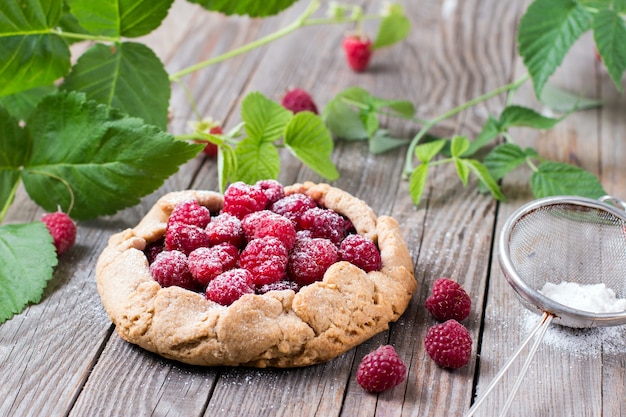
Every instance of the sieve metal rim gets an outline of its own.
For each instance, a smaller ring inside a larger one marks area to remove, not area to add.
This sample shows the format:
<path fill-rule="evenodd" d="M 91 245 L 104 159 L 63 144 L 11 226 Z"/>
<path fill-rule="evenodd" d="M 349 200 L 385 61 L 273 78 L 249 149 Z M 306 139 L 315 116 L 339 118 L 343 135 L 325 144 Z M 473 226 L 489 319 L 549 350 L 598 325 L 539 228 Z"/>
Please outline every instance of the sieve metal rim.
<path fill-rule="evenodd" d="M 532 211 L 548 206 L 558 204 L 572 204 L 605 211 L 626 222 L 626 212 L 622 209 L 618 209 L 612 205 L 605 203 L 605 201 L 614 201 L 625 207 L 621 201 L 609 196 L 605 196 L 598 200 L 584 197 L 564 195 L 546 197 L 532 201 L 518 208 L 505 222 L 500 233 L 498 243 L 498 259 L 503 273 L 509 284 L 523 301 L 523 305 L 527 308 L 526 302 L 536 306 L 538 310 L 547 312 L 555 317 L 553 322 L 572 327 L 600 327 L 620 325 L 626 324 L 626 311 L 617 313 L 594 313 L 572 308 L 557 302 L 545 296 L 535 289 L 531 287 L 520 277 L 512 263 L 509 247 L 509 243 L 512 230 L 519 220 Z"/>

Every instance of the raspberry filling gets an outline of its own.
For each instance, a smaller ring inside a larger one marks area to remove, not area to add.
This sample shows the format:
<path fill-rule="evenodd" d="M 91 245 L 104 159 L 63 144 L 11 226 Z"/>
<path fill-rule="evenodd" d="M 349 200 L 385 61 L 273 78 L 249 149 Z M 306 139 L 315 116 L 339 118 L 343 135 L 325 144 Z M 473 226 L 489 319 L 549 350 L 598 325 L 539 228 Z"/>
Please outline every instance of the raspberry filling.
<path fill-rule="evenodd" d="M 290 289 L 296 292 L 302 287 L 323 279 L 326 270 L 337 261 L 347 261 L 368 272 L 381 269 L 380 251 L 374 242 L 356 233 L 349 219 L 330 209 L 321 206 L 306 194 L 297 193 L 286 196 L 282 185 L 272 180 L 264 180 L 252 185 L 233 183 L 224 193 L 224 207 L 221 212 L 212 214 L 194 200 L 182 202 L 175 207 L 168 221 L 165 236 L 158 241 L 149 243 L 144 251 L 149 263 L 152 276 L 163 288 L 174 285 L 190 290 L 202 292 L 207 298 L 222 305 L 230 305 L 245 294 L 263 294 L 269 291 Z"/>

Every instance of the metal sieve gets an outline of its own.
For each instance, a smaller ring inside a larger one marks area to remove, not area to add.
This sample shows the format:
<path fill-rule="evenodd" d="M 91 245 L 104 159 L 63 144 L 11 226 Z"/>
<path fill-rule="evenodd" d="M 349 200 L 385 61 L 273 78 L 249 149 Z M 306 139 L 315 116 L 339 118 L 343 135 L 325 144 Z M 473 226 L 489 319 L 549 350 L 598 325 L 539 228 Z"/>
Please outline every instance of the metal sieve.
<path fill-rule="evenodd" d="M 564 281 L 584 285 L 604 283 L 607 287 L 613 290 L 618 298 L 626 298 L 626 204 L 620 200 L 609 196 L 596 200 L 581 197 L 557 196 L 536 200 L 521 207 L 511 215 L 502 228 L 498 243 L 498 258 L 505 277 L 526 309 L 542 314 L 539 322 L 489 385 L 480 399 L 476 401 L 465 416 L 472 416 L 523 349 L 534 336 L 538 335 L 508 397 L 500 415 L 505 415 L 528 367 L 548 327 L 551 322 L 570 327 L 583 328 L 621 325 L 626 324 L 626 311 L 614 313 L 597 313 L 585 311 L 559 303 L 544 295 L 540 291 L 546 282 L 558 284 Z"/>

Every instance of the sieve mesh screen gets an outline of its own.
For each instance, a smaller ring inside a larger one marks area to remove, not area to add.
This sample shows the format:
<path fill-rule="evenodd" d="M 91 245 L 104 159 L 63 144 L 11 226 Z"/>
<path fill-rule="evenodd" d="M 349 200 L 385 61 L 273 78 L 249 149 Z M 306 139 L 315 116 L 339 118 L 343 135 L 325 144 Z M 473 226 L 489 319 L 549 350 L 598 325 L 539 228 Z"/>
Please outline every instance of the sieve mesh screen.
<path fill-rule="evenodd" d="M 518 219 L 511 229 L 508 246 L 511 264 L 519 276 L 534 290 L 539 290 L 547 281 L 557 284 L 563 281 L 575 282 L 582 285 L 603 283 L 614 291 L 619 298 L 626 298 L 626 221 L 605 210 L 568 203 L 555 203 L 537 208 L 526 213 Z"/>

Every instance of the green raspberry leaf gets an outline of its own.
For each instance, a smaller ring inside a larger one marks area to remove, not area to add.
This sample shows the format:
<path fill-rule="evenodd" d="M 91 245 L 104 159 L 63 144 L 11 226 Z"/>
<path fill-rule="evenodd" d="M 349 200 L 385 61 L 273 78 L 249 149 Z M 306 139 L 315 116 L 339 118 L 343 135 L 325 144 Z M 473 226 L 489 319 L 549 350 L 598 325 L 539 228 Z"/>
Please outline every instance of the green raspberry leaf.
<path fill-rule="evenodd" d="M 48 211 L 55 211 L 59 205 L 66 212 L 71 200 L 70 187 L 74 197 L 74 204 L 71 214 L 77 220 L 112 214 L 119 210 L 139 203 L 141 197 L 155 190 L 185 162 L 197 155 L 204 145 L 175 140 L 171 135 L 151 125 L 147 125 L 140 119 L 127 116 L 96 102 L 86 100 L 84 94 L 72 92 L 45 97 L 27 121 L 26 131 L 33 145 L 31 154 L 23 169 L 22 178 L 27 192 L 34 201 Z"/>
<path fill-rule="evenodd" d="M 451 155 L 456 158 L 464 154 L 470 147 L 470 143 L 468 139 L 464 136 L 453 136 L 451 143 Z"/>
<path fill-rule="evenodd" d="M 538 113 L 534 110 L 523 106 L 512 105 L 505 108 L 500 117 L 499 125 L 501 130 L 504 131 L 511 127 L 528 127 L 538 129 L 549 129 L 555 126 L 562 119 L 549 118 Z"/>
<path fill-rule="evenodd" d="M 281 137 L 286 126 L 293 116 L 292 112 L 258 92 L 252 92 L 247 95 L 242 102 L 241 113 L 242 120 L 245 122 L 245 128 L 247 135 L 255 141 L 266 142 L 273 142 L 277 140 Z"/>
<path fill-rule="evenodd" d="M 346 140 L 364 140 L 368 139 L 368 132 L 358 112 L 354 110 L 348 105 L 342 101 L 334 99 L 326 105 L 322 114 L 323 119 L 326 125 L 335 137 Z"/>
<path fill-rule="evenodd" d="M 360 116 L 366 128 L 369 138 L 379 129 L 380 124 L 376 112 L 362 112 Z"/>
<path fill-rule="evenodd" d="M 388 15 L 381 21 L 377 35 L 372 47 L 373 49 L 377 49 L 389 46 L 401 41 L 407 37 L 410 31 L 411 24 L 400 5 L 394 4 L 388 8 Z"/>
<path fill-rule="evenodd" d="M 535 0 L 528 8 L 520 22 L 518 37 L 518 51 L 533 80 L 536 96 L 541 98 L 541 91 L 549 78 L 561 64 L 566 54 L 577 39 L 591 27 L 591 14 L 574 0 Z"/>
<path fill-rule="evenodd" d="M 56 87 L 52 85 L 48 86 L 43 86 L 5 96 L 0 98 L 0 107 L 3 107 L 14 117 L 21 120 L 26 120 L 40 101 L 46 96 L 57 91 Z"/>
<path fill-rule="evenodd" d="M 12 201 L 13 192 L 19 184 L 20 174 L 20 169 L 24 164 L 31 147 L 31 144 L 23 129 L 19 125 L 18 120 L 10 115 L 4 108 L 0 107 L 0 222 L 2 221 Z"/>
<path fill-rule="evenodd" d="M 170 92 L 170 84 L 168 75 L 162 63 L 150 48 L 140 43 L 127 42 L 117 45 L 96 44 L 80 57 L 61 87 L 66 90 L 84 92 L 88 98 L 111 107 L 116 108 L 129 115 L 142 118 L 146 123 L 154 124 L 162 129 L 166 129 Z"/>
<path fill-rule="evenodd" d="M 495 147 L 485 158 L 483 163 L 494 179 L 498 180 L 502 178 L 522 164 L 525 163 L 528 158 L 537 158 L 538 156 L 537 152 L 530 148 L 524 150 L 517 145 L 511 143 L 507 143 Z"/>
<path fill-rule="evenodd" d="M 607 9 L 599 11 L 594 17 L 593 24 L 594 39 L 602 60 L 618 90 L 622 93 L 622 84 L 621 82 L 623 74 L 626 69 L 626 25 L 623 18 L 617 11 Z"/>
<path fill-rule="evenodd" d="M 229 0 L 187 0 L 191 3 L 197 4 L 210 11 L 216 11 L 228 15 L 246 15 L 252 17 L 262 17 L 274 15 L 294 4 L 297 0 L 269 0 L 265 1 L 251 0 L 239 0 L 235 1 Z"/>
<path fill-rule="evenodd" d="M 136 37 L 146 35 L 161 25 L 162 20 L 166 17 L 173 0 L 101 0 L 97 2 L 90 0 L 67 0 L 69 6 L 72 13 L 77 19 L 78 23 L 92 34 L 113 37 Z"/>
<path fill-rule="evenodd" d="M 30 303 L 36 303 L 40 301 L 47 283 L 52 278 L 54 265 L 58 262 L 51 235 L 43 222 L 34 222 L 26 224 L 12 224 L 0 226 L 0 277 L 0 324 L 22 311 Z"/>
<path fill-rule="evenodd" d="M 607 194 L 598 179 L 591 173 L 573 165 L 557 162 L 548 161 L 543 163 L 538 166 L 538 170 L 531 175 L 531 190 L 536 198 L 558 195 L 575 195 L 597 199 Z"/>
<path fill-rule="evenodd" d="M 415 206 L 419 205 L 424 191 L 428 175 L 428 164 L 421 164 L 412 172 L 409 181 L 409 192 L 411 196 L 413 202 Z"/>
<path fill-rule="evenodd" d="M 463 160 L 471 172 L 476 175 L 481 185 L 487 188 L 491 193 L 494 198 L 500 201 L 504 200 L 505 198 L 501 191 L 499 186 L 496 181 L 491 175 L 487 168 L 477 160 Z"/>
<path fill-rule="evenodd" d="M 410 143 L 411 140 L 407 138 L 397 138 L 389 136 L 388 131 L 384 129 L 380 129 L 375 132 L 369 141 L 369 151 L 372 155 L 376 155 L 381 154 Z"/>
<path fill-rule="evenodd" d="M 237 173 L 237 158 L 235 150 L 227 144 L 220 146 L 217 157 L 218 171 L 218 177 L 220 192 L 223 193 L 226 189 L 229 182 L 233 181 Z"/>
<path fill-rule="evenodd" d="M 418 159 L 424 164 L 426 164 L 432 160 L 435 156 L 441 152 L 448 142 L 446 139 L 439 139 L 421 144 L 415 147 L 415 154 Z"/>
<path fill-rule="evenodd" d="M 54 0 L 23 0 L 19 1 L 4 1 L 0 3 L 0 97 L 44 85 L 49 85 L 66 74 L 70 66 L 70 52 L 66 42 L 60 36 L 50 33 L 51 29 L 57 26 L 61 18 L 63 2 Z"/>
<path fill-rule="evenodd" d="M 569 113 L 575 111 L 594 108 L 601 106 L 604 101 L 584 97 L 579 94 L 575 94 L 548 83 L 543 88 L 540 99 L 541 103 L 553 111 L 561 113 Z"/>
<path fill-rule="evenodd" d="M 470 168 L 467 160 L 459 158 L 454 158 L 455 167 L 459 178 L 464 186 L 467 186 L 469 178 Z"/>
<path fill-rule="evenodd" d="M 320 117 L 310 112 L 299 112 L 294 116 L 286 127 L 284 135 L 285 144 L 288 149 L 311 169 L 329 181 L 335 180 L 340 176 L 331 158 L 333 150 L 333 141 L 331 136 Z"/>
<path fill-rule="evenodd" d="M 260 180 L 267 179 L 276 179 L 279 173 L 280 167 L 280 158 L 277 150 L 273 143 L 263 141 L 248 137 L 239 142 L 235 150 L 237 165 L 237 176 L 232 180 L 241 181 L 249 184 L 253 184 Z"/>
<path fill-rule="evenodd" d="M 396 113 L 400 116 L 408 118 L 412 117 L 415 113 L 415 107 L 413 103 L 409 101 L 405 100 L 387 100 L 373 97 L 372 103 L 375 109 L 389 108 L 392 112 Z"/>
<path fill-rule="evenodd" d="M 484 125 L 481 131 L 478 135 L 475 140 L 471 142 L 469 147 L 462 155 L 466 157 L 474 154 L 480 149 L 484 146 L 489 143 L 497 137 L 502 133 L 501 127 L 499 121 L 490 115 Z"/>

